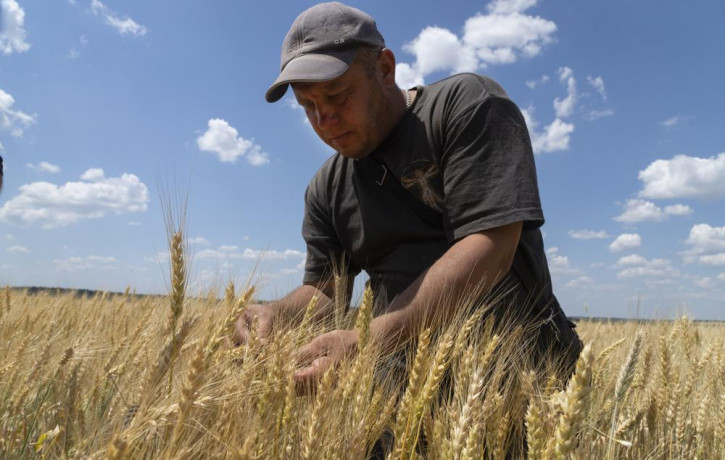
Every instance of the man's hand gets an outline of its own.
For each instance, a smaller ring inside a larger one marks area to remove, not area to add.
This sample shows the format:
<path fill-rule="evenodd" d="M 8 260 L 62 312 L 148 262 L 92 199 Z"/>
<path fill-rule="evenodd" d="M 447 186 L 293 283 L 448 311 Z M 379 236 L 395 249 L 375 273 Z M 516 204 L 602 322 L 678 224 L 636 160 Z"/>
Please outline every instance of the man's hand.
<path fill-rule="evenodd" d="M 299 348 L 294 354 L 298 364 L 304 366 L 296 371 L 294 375 L 298 388 L 310 388 L 320 379 L 329 368 L 340 364 L 342 360 L 356 353 L 358 345 L 358 332 L 354 330 L 335 330 L 316 337 L 310 343 Z"/>
<path fill-rule="evenodd" d="M 272 332 L 274 324 L 274 320 L 278 310 L 271 305 L 252 304 L 247 306 L 243 314 L 240 316 L 235 325 L 234 344 L 239 345 L 247 343 L 254 323 L 257 322 L 257 336 L 263 341 L 267 339 Z"/>

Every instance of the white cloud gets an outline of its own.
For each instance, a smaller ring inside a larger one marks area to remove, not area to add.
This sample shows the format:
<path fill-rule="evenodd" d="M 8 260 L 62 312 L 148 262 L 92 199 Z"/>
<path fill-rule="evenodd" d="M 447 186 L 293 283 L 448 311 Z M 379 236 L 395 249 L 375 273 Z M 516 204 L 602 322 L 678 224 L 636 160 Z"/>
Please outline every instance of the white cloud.
<path fill-rule="evenodd" d="M 656 160 L 639 173 L 639 178 L 645 185 L 638 195 L 645 198 L 660 199 L 686 198 L 717 199 L 725 198 L 725 151 L 716 156 L 706 158 L 692 157 L 684 155 L 678 155 L 669 160 Z"/>
<path fill-rule="evenodd" d="M 22 135 L 24 130 L 36 123 L 36 115 L 29 115 L 19 110 L 13 110 L 12 107 L 15 103 L 15 99 L 11 95 L 0 89 L 0 129 L 9 131 L 14 137 L 18 137 Z"/>
<path fill-rule="evenodd" d="M 664 211 L 665 215 L 681 216 L 685 216 L 690 215 L 694 212 L 689 206 L 680 204 L 665 206 Z"/>
<path fill-rule="evenodd" d="M 105 177 L 102 169 L 87 170 L 81 177 L 82 182 L 69 182 L 60 186 L 46 182 L 35 182 L 20 186 L 20 194 L 7 201 L 0 209 L 0 222 L 18 225 L 39 225 L 47 229 L 71 224 L 86 219 L 99 219 L 111 213 L 118 214 L 146 211 L 149 199 L 147 187 L 133 174 L 124 173 L 119 177 Z"/>
<path fill-rule="evenodd" d="M 721 251 L 725 251 L 725 226 L 721 227 L 714 227 L 708 224 L 696 224 L 691 229 L 686 244 L 692 245 L 694 251 L 699 254 Z"/>
<path fill-rule="evenodd" d="M 444 28 L 429 26 L 422 30 L 418 37 L 403 46 L 404 50 L 416 56 L 415 70 L 422 75 L 427 75 L 437 71 L 470 72 L 475 71 L 478 67 L 478 61 L 473 49 L 465 46 L 456 35 Z"/>
<path fill-rule="evenodd" d="M 29 249 L 25 247 L 17 245 L 15 245 L 10 247 L 6 250 L 9 252 L 16 253 L 30 253 Z"/>
<path fill-rule="evenodd" d="M 628 249 L 636 248 L 641 246 L 642 242 L 641 236 L 638 234 L 620 234 L 609 246 L 610 251 L 614 252 L 618 252 L 623 250 Z"/>
<path fill-rule="evenodd" d="M 555 98 L 553 104 L 557 118 L 566 118 L 572 115 L 575 109 L 578 97 L 577 94 L 577 85 L 576 80 L 573 76 L 573 71 L 567 67 L 563 67 L 558 70 L 560 82 L 567 84 L 567 97 L 563 99 Z"/>
<path fill-rule="evenodd" d="M 211 249 L 206 249 L 195 254 L 195 259 L 219 259 L 223 260 L 234 259 L 259 260 L 276 260 L 301 259 L 306 258 L 306 252 L 290 249 L 282 251 L 274 250 L 261 250 L 246 248 L 240 253 L 237 246 L 220 246 L 217 250 Z"/>
<path fill-rule="evenodd" d="M 646 277 L 675 277 L 679 276 L 679 272 L 671 266 L 671 261 L 664 259 L 655 259 L 649 260 L 636 254 L 620 258 L 616 265 L 619 268 L 625 267 L 616 275 L 621 278 Z"/>
<path fill-rule="evenodd" d="M 245 249 L 242 254 L 242 258 L 249 259 L 281 260 L 295 258 L 305 258 L 307 253 L 297 250 L 288 249 L 283 251 L 269 250 L 259 250 Z"/>
<path fill-rule="evenodd" d="M 587 119 L 591 121 L 606 117 L 613 116 L 615 112 L 614 109 L 604 109 L 602 110 L 591 110 L 586 116 Z"/>
<path fill-rule="evenodd" d="M 8 55 L 14 52 L 18 53 L 27 52 L 30 48 L 30 44 L 26 41 L 27 35 L 24 25 L 25 12 L 19 5 L 16 0 L 0 0 L 0 50 L 3 54 Z"/>
<path fill-rule="evenodd" d="M 549 81 L 549 76 L 545 74 L 537 80 L 530 80 L 525 82 L 526 86 L 533 90 L 534 89 L 539 85 L 545 83 Z"/>
<path fill-rule="evenodd" d="M 557 247 L 550 247 L 546 252 L 550 272 L 555 275 L 572 275 L 580 273 L 578 269 L 571 267 L 568 257 L 560 255 Z"/>
<path fill-rule="evenodd" d="M 417 37 L 402 48 L 415 56 L 415 62 L 411 64 L 401 62 L 396 68 L 396 81 L 400 86 L 407 87 L 423 83 L 425 77 L 433 72 L 440 71 L 452 73 L 463 71 L 474 71 L 487 65 L 503 64 L 515 62 L 519 57 L 531 58 L 539 54 L 543 47 L 552 41 L 552 37 L 557 28 L 555 23 L 537 16 L 523 14 L 526 10 L 536 5 L 536 0 L 496 0 L 487 6 L 488 14 L 478 14 L 465 21 L 462 38 L 447 29 L 435 26 L 425 27 Z"/>
<path fill-rule="evenodd" d="M 122 18 L 115 13 L 99 0 L 92 0 L 91 5 L 91 9 L 94 14 L 102 16 L 104 18 L 106 23 L 116 29 L 121 35 L 142 36 L 146 34 L 148 30 L 145 26 L 139 24 L 130 17 Z"/>
<path fill-rule="evenodd" d="M 410 64 L 404 63 L 398 63 L 396 66 L 396 83 L 402 88 L 411 88 L 415 86 L 422 85 L 424 82 L 424 76 L 415 70 Z"/>
<path fill-rule="evenodd" d="M 587 76 L 587 81 L 601 96 L 603 100 L 607 101 L 607 96 L 604 82 L 601 76 L 598 76 L 594 78 L 590 76 Z"/>
<path fill-rule="evenodd" d="M 640 199 L 628 199 L 624 206 L 625 210 L 621 215 L 615 217 L 614 220 L 626 223 L 645 222 L 643 221 L 660 222 L 666 220 L 671 216 L 683 216 L 692 214 L 693 210 L 687 205 L 678 204 L 667 206 L 663 209 L 652 202 Z"/>
<path fill-rule="evenodd" d="M 56 165 L 43 161 L 42 161 L 36 165 L 28 163 L 27 166 L 32 169 L 38 172 L 45 172 L 53 174 L 60 172 L 60 168 Z"/>
<path fill-rule="evenodd" d="M 691 229 L 688 238 L 685 243 L 693 247 L 683 253 L 686 262 L 690 263 L 696 261 L 702 265 L 711 266 L 720 266 L 725 265 L 725 226 L 721 227 L 714 227 L 707 224 L 696 224 Z"/>
<path fill-rule="evenodd" d="M 584 230 L 575 230 L 569 231 L 569 234 L 572 238 L 581 240 L 600 239 L 604 239 L 610 237 L 605 230 L 598 231 L 590 230 L 582 229 Z"/>
<path fill-rule="evenodd" d="M 630 254 L 632 255 L 625 256 L 620 258 L 617 263 L 617 266 L 621 267 L 624 266 L 638 266 L 645 265 L 649 262 L 645 258 L 637 254 Z"/>
<path fill-rule="evenodd" d="M 595 282 L 591 277 L 587 276 L 581 276 L 570 281 L 566 285 L 566 287 L 571 288 L 575 288 L 593 285 Z"/>
<path fill-rule="evenodd" d="M 675 126 L 681 122 L 682 118 L 679 116 L 673 116 L 659 123 L 664 127 L 671 128 Z"/>
<path fill-rule="evenodd" d="M 709 277 L 704 277 L 702 278 L 698 278 L 694 280 L 693 281 L 694 284 L 699 287 L 706 288 L 712 287 L 714 283 L 713 279 Z"/>
<path fill-rule="evenodd" d="M 70 257 L 66 259 L 54 259 L 53 262 L 55 266 L 59 271 L 74 272 L 87 270 L 110 269 L 117 260 L 113 257 L 89 256 L 85 258 L 79 257 Z"/>
<path fill-rule="evenodd" d="M 216 153 L 221 162 L 235 163 L 241 157 L 246 157 L 247 161 L 254 166 L 260 166 L 269 162 L 268 154 L 262 151 L 261 147 L 253 142 L 242 137 L 238 136 L 238 131 L 223 119 L 210 119 L 208 122 L 208 129 L 204 134 L 197 138 L 197 144 L 200 150 L 209 152 Z"/>
<path fill-rule="evenodd" d="M 521 110 L 528 128 L 532 143 L 534 153 L 545 153 L 570 149 L 569 148 L 570 137 L 575 125 L 564 122 L 558 118 L 554 120 L 551 124 L 545 127 L 543 131 L 538 131 L 538 123 L 533 117 L 534 107 L 532 106 Z"/>
<path fill-rule="evenodd" d="M 725 273 L 720 273 L 717 277 L 718 280 L 724 282 L 725 282 Z"/>
<path fill-rule="evenodd" d="M 189 239 L 189 243 L 193 245 L 208 245 L 209 241 L 203 237 L 195 237 Z"/>

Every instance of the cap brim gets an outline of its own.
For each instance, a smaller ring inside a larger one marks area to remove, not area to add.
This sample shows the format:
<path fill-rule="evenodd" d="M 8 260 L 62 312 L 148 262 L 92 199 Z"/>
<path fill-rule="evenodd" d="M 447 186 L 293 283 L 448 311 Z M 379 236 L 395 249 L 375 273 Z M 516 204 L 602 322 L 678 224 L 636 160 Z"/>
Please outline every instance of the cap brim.
<path fill-rule="evenodd" d="M 266 93 L 265 98 L 268 102 L 275 102 L 284 96 L 290 83 L 301 82 L 318 82 L 332 80 L 345 73 L 354 59 L 357 49 L 352 47 L 343 50 L 321 54 L 306 54 L 289 61 L 273 84 Z"/>

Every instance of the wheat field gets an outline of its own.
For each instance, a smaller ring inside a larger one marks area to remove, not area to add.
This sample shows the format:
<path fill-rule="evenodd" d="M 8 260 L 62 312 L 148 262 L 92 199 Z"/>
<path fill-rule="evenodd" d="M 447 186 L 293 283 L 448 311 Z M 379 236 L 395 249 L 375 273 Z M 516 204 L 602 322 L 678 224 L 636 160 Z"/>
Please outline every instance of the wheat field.
<path fill-rule="evenodd" d="M 527 365 L 520 348 L 527 332 L 520 328 L 476 327 L 481 317 L 461 317 L 439 335 L 422 330 L 415 347 L 408 349 L 408 372 L 399 371 L 400 361 L 381 354 L 366 332 L 371 315 L 369 294 L 359 307 L 326 323 L 311 322 L 313 304 L 301 324 L 278 328 L 267 342 L 252 335 L 246 346 L 229 346 L 234 320 L 253 298 L 253 289 L 227 285 L 225 298 L 187 296 L 183 258 L 172 262 L 172 289 L 167 297 L 98 294 L 92 297 L 25 292 L 5 287 L 0 303 L 0 458 L 307 458 L 366 459 L 379 438 L 389 449 L 388 458 L 519 458 L 644 459 L 675 458 L 725 459 L 725 324 L 695 322 L 685 317 L 672 321 L 644 322 L 579 321 L 578 330 L 586 346 L 569 381 L 558 382 L 554 367 Z M 318 333 L 336 327 L 357 328 L 363 338 L 359 353 L 306 392 L 294 386 L 292 351 Z"/>

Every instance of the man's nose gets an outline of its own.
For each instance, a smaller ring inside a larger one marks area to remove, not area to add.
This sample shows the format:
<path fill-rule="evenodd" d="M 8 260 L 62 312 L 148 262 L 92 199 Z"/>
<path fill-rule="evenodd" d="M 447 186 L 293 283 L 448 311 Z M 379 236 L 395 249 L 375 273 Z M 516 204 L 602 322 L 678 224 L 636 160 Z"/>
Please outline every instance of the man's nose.
<path fill-rule="evenodd" d="M 339 121 L 339 117 L 337 112 L 334 106 L 330 104 L 317 104 L 315 113 L 317 125 L 322 128 L 333 126 Z"/>

